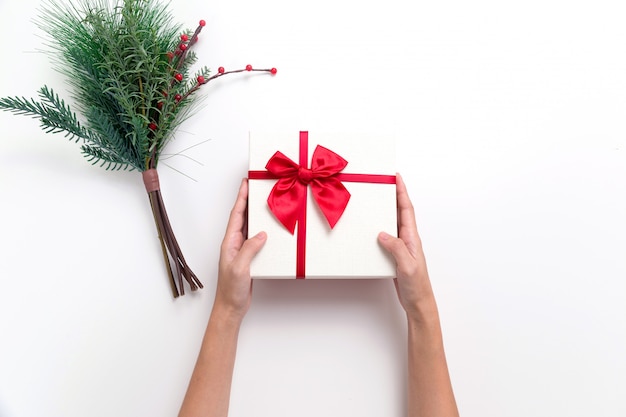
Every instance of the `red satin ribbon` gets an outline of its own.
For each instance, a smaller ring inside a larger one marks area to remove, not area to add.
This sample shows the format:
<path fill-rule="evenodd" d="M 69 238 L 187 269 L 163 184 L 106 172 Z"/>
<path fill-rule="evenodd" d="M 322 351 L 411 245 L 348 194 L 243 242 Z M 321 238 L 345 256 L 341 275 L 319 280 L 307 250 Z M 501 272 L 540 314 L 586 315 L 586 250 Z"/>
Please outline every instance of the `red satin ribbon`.
<path fill-rule="evenodd" d="M 249 171 L 248 175 L 249 179 L 278 179 L 267 200 L 270 209 L 279 221 L 294 235 L 296 223 L 298 227 L 297 242 L 296 277 L 305 278 L 306 242 L 306 226 L 307 186 L 311 186 L 312 195 L 326 218 L 331 228 L 335 226 L 345 210 L 351 195 L 341 182 L 360 182 L 392 184 L 396 184 L 396 177 L 391 175 L 348 174 L 340 173 L 347 165 L 347 161 L 336 153 L 322 146 L 317 146 L 312 155 L 311 168 L 306 168 L 308 163 L 308 131 L 300 132 L 299 153 L 299 165 L 294 162 L 279 151 L 272 156 L 266 165 L 267 171 Z"/>

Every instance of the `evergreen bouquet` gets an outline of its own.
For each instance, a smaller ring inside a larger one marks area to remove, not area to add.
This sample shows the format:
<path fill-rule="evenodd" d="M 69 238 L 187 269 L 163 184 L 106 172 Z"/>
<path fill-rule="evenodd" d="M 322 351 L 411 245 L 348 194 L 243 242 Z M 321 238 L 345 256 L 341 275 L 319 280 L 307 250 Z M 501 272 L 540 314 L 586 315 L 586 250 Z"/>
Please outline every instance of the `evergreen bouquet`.
<path fill-rule="evenodd" d="M 191 113 L 200 88 L 210 81 L 224 75 L 246 71 L 261 71 L 275 74 L 277 69 L 256 69 L 249 65 L 242 69 L 227 71 L 221 66 L 213 76 L 206 66 L 192 73 L 192 67 L 198 59 L 192 49 L 205 23 L 202 19 L 195 31 L 185 30 L 173 21 L 172 13 L 158 0 L 47 0 L 35 24 L 47 34 L 49 52 L 56 70 L 67 77 L 74 102 L 79 111 L 80 117 L 50 88 L 45 85 L 38 90 L 38 100 L 21 97 L 0 97 L 0 109 L 39 119 L 41 128 L 47 133 L 60 133 L 80 144 L 81 153 L 92 163 L 109 170 L 136 170 L 141 172 L 149 199 L 174 297 L 184 294 L 184 279 L 192 291 L 204 286 L 187 264 L 171 227 L 160 190 L 157 169 L 161 153 L 180 125 Z"/>

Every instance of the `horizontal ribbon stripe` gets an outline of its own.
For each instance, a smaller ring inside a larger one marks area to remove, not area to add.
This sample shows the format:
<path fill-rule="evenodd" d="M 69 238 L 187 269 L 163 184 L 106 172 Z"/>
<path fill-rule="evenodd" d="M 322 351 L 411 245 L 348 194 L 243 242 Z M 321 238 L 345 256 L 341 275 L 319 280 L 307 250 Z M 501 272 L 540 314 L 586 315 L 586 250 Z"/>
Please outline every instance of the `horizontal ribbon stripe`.
<path fill-rule="evenodd" d="M 396 176 L 392 175 L 376 174 L 361 174 L 339 173 L 332 176 L 342 182 L 372 183 L 385 184 L 396 184 Z M 256 180 L 268 180 L 279 179 L 280 177 L 267 171 L 252 170 L 248 172 L 248 178 Z"/>

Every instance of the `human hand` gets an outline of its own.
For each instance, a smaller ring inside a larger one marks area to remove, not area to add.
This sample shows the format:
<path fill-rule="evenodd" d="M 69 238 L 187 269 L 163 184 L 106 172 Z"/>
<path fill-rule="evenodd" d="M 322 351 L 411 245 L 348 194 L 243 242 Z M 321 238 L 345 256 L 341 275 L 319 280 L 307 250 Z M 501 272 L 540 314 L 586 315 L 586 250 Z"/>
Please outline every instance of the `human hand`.
<path fill-rule="evenodd" d="M 241 184 L 238 195 L 230 216 L 221 248 L 219 264 L 218 280 L 215 299 L 214 309 L 220 309 L 231 317 L 237 320 L 242 320 L 249 308 L 251 302 L 252 282 L 250 275 L 250 264 L 253 258 L 261 249 L 264 245 L 266 240 L 266 232 L 261 232 L 250 239 L 246 239 L 246 215 L 248 191 L 248 182 L 245 178 Z"/>
<path fill-rule="evenodd" d="M 396 188 L 397 192 L 398 228 L 398 239 L 384 232 L 380 233 L 378 237 L 379 243 L 394 257 L 397 267 L 397 277 L 394 281 L 400 302 L 409 317 L 423 319 L 432 314 L 436 314 L 436 307 L 421 241 L 417 228 L 413 206 L 407 192 L 406 186 L 401 176 L 397 174 Z"/>

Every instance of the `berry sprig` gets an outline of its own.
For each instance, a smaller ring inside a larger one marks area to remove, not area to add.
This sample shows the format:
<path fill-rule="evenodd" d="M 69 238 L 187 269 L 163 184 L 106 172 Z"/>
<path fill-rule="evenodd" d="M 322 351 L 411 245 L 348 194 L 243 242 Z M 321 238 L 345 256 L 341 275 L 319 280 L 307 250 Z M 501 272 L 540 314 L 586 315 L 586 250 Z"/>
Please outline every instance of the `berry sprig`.
<path fill-rule="evenodd" d="M 203 85 L 215 79 L 228 74 L 238 73 L 246 71 L 250 72 L 253 71 L 263 72 L 267 72 L 273 75 L 277 74 L 277 68 L 263 69 L 256 69 L 248 64 L 245 69 L 232 70 L 230 71 L 225 71 L 224 67 L 218 67 L 218 73 L 212 76 L 207 78 L 202 75 L 196 76 L 197 83 L 181 97 L 175 101 L 180 101 L 186 99 L 190 95 L 197 91 Z"/>
<path fill-rule="evenodd" d="M 166 101 L 173 91 L 173 102 L 171 110 L 175 110 L 179 103 L 188 98 L 197 91 L 205 84 L 224 75 L 245 72 L 266 72 L 276 76 L 277 68 L 270 68 L 258 69 L 249 64 L 242 69 L 226 71 L 224 67 L 220 66 L 216 74 L 209 76 L 209 70 L 205 68 L 197 74 L 193 83 L 188 83 L 186 91 L 184 87 L 185 75 L 183 74 L 186 60 L 189 56 L 192 47 L 197 43 L 199 35 L 206 23 L 204 20 L 200 20 L 198 26 L 191 36 L 187 33 L 180 34 L 180 41 L 175 51 L 169 51 L 167 55 L 170 65 L 170 70 L 172 74 L 172 78 L 168 90 L 163 92 Z M 159 111 L 153 117 L 148 127 L 151 132 L 155 132 L 158 124 L 162 116 L 162 111 L 165 106 L 163 101 L 158 101 L 155 106 Z"/>
<path fill-rule="evenodd" d="M 191 38 L 186 34 L 181 34 L 180 38 L 181 40 L 176 51 L 167 53 L 171 60 L 177 57 L 173 66 L 174 68 L 174 79 L 171 83 L 178 82 L 182 82 L 184 78 L 183 74 L 178 71 L 183 64 L 191 48 L 198 41 L 198 36 L 203 28 L 206 24 L 205 20 L 200 20 L 199 24 Z M 183 96 L 184 98 L 194 91 L 200 86 L 214 79 L 224 75 L 246 71 L 250 72 L 253 71 L 268 72 L 274 75 L 278 72 L 276 68 L 262 69 L 253 68 L 249 63 L 244 69 L 225 71 L 224 67 L 218 67 L 218 73 L 208 78 L 203 75 L 200 75 L 196 78 L 198 82 L 194 88 Z"/>
<path fill-rule="evenodd" d="M 180 36 L 181 42 L 178 47 L 178 49 L 175 53 L 179 58 L 176 64 L 176 69 L 179 69 L 187 56 L 189 49 L 198 41 L 198 36 L 206 24 L 205 20 L 200 20 L 198 26 L 192 35 L 190 40 L 188 34 L 183 34 Z"/>

